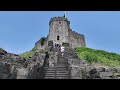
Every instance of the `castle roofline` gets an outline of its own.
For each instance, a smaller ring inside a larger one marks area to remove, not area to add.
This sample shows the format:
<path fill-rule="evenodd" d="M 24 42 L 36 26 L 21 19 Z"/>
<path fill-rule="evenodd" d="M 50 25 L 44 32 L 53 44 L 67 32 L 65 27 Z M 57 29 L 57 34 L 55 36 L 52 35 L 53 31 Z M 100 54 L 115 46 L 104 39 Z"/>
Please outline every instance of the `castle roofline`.
<path fill-rule="evenodd" d="M 53 17 L 49 20 L 51 21 L 54 20 L 58 21 L 56 20 L 64 20 L 68 21 L 67 17 L 66 19 L 65 16 L 60 17 L 60 16 L 57 17 Z"/>
<path fill-rule="evenodd" d="M 69 25 L 70 23 L 71 22 L 67 20 L 69 19 L 65 18 L 65 16 L 59 16 L 57 17 L 53 17 L 50 19 L 49 26 L 51 22 L 54 21 L 64 21 L 68 22 Z"/>

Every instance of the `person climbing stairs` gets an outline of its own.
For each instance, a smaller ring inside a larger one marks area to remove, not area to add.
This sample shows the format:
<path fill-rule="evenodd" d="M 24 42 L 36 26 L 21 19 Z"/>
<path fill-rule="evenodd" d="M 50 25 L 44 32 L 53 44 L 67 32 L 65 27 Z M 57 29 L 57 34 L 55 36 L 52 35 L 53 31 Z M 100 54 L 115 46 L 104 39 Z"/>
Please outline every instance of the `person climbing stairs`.
<path fill-rule="evenodd" d="M 45 67 L 47 66 L 43 67 L 43 74 L 42 72 L 43 79 L 70 79 L 69 66 L 67 59 L 66 61 L 64 57 L 62 57 L 62 56 L 59 50 L 60 50 L 59 48 L 58 53 L 58 58 L 57 65 L 56 65 L 53 67 Z"/>

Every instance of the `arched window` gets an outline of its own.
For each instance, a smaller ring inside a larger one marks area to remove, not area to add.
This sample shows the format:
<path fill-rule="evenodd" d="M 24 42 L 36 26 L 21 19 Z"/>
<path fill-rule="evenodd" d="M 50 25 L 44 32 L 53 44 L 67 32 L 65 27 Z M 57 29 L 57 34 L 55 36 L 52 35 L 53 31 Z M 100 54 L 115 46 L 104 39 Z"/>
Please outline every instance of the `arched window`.
<path fill-rule="evenodd" d="M 59 34 L 57 37 L 57 40 L 60 40 Z"/>

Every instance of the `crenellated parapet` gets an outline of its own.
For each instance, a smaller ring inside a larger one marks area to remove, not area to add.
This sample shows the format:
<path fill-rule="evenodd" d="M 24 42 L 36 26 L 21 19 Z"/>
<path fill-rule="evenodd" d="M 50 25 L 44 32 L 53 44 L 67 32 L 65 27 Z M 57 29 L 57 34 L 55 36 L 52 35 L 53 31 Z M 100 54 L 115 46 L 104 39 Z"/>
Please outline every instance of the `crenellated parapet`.
<path fill-rule="evenodd" d="M 84 35 L 74 31 L 71 29 L 69 29 L 70 33 L 71 34 L 76 38 L 84 38 Z"/>
<path fill-rule="evenodd" d="M 52 17 L 49 22 L 49 33 L 44 43 L 44 45 L 41 45 L 41 40 L 38 41 L 35 45 L 35 49 L 43 49 L 47 47 L 48 46 L 63 45 L 69 44 L 69 46 L 73 48 L 76 47 L 82 47 L 86 46 L 85 42 L 85 38 L 84 35 L 74 31 L 70 28 L 70 21 L 68 21 L 68 19 L 64 16 L 59 16 L 55 17 Z"/>
<path fill-rule="evenodd" d="M 49 26 L 51 22 L 54 21 L 65 21 L 69 24 L 70 24 L 70 20 L 69 22 L 68 19 L 63 16 L 62 17 L 58 16 L 59 17 L 52 17 L 49 22 Z"/>
<path fill-rule="evenodd" d="M 69 34 L 70 38 L 69 36 L 70 42 L 72 45 L 72 47 L 78 46 L 82 46 L 82 47 L 86 46 L 85 40 L 85 36 L 84 35 L 74 31 L 71 29 L 69 29 Z"/>

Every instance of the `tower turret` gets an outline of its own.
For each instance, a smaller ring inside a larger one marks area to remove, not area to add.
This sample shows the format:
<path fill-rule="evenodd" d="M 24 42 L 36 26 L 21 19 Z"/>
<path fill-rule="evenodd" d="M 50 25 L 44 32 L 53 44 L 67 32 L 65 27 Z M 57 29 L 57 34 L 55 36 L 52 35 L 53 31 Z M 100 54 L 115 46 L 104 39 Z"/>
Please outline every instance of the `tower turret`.
<path fill-rule="evenodd" d="M 62 46 L 62 43 L 68 43 L 69 39 L 68 41 L 69 37 L 68 35 L 69 35 L 68 31 L 70 27 L 70 22 L 67 20 L 68 19 L 63 16 L 61 17 L 57 16 L 59 17 L 54 17 L 50 19 L 49 26 L 49 30 L 48 41 L 51 41 L 52 39 L 54 45 L 55 44 L 61 44 Z"/>

